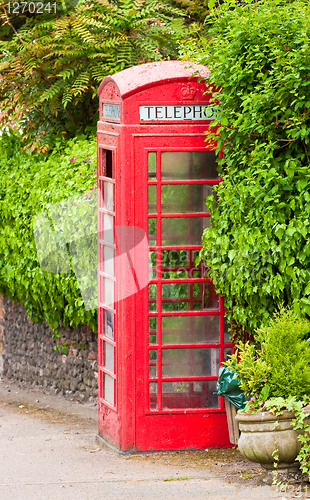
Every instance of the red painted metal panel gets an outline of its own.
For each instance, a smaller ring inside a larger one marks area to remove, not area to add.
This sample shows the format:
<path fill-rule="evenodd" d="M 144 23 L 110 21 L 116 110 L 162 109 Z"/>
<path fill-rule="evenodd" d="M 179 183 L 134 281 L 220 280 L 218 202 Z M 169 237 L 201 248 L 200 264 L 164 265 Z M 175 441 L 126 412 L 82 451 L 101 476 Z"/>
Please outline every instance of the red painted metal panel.
<path fill-rule="evenodd" d="M 205 66 L 195 64 L 189 61 L 159 61 L 157 62 L 144 64 L 132 67 L 115 74 L 112 76 L 107 76 L 100 85 L 97 93 L 101 95 L 104 87 L 110 82 L 114 83 L 119 91 L 119 95 L 124 99 L 139 91 L 147 89 L 149 87 L 153 87 L 170 82 L 176 83 L 180 79 L 183 83 L 185 79 L 189 80 L 196 71 L 198 74 L 195 79 L 199 76 L 207 78 L 209 73 Z"/>
<path fill-rule="evenodd" d="M 201 449 L 205 447 L 212 448 L 220 448 L 231 447 L 228 435 L 226 413 L 214 413 L 194 414 L 188 412 L 188 414 L 153 415 L 149 415 L 142 420 L 137 419 L 137 428 L 139 428 L 139 441 L 136 446 L 136 449 L 141 451 L 150 450 L 172 450 Z M 151 446 L 149 446 L 150 440 L 150 428 L 151 430 Z"/>
<path fill-rule="evenodd" d="M 112 444 L 118 448 L 122 447 L 121 446 L 120 432 L 119 417 L 118 413 L 107 405 L 105 402 L 99 400 L 98 405 L 98 431 L 101 436 Z"/>

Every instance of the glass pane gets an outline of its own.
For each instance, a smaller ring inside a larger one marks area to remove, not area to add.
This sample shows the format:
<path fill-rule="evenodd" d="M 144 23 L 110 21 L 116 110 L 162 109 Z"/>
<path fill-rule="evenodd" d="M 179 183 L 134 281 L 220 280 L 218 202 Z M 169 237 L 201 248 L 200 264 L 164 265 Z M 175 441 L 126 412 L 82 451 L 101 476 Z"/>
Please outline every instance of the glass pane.
<path fill-rule="evenodd" d="M 156 178 L 156 152 L 149 152 L 148 155 L 148 175 L 149 179 L 153 179 Z"/>
<path fill-rule="evenodd" d="M 106 369 L 112 373 L 114 373 L 114 346 L 107 342 L 104 342 L 104 353 L 105 361 L 104 365 Z"/>
<path fill-rule="evenodd" d="M 213 192 L 213 185 L 189 184 L 174 184 L 172 185 L 162 185 L 161 190 L 161 209 L 162 213 L 205 212 L 209 212 L 209 210 L 206 206 L 206 197 L 211 195 Z"/>
<path fill-rule="evenodd" d="M 227 343 L 232 342 L 231 338 L 232 334 L 232 331 L 228 331 L 231 329 L 231 326 L 225 318 L 224 316 L 224 342 Z"/>
<path fill-rule="evenodd" d="M 217 376 L 219 368 L 219 348 L 184 348 L 186 349 L 177 348 L 175 349 L 163 349 L 162 354 L 162 373 L 163 377 L 201 376 Z"/>
<path fill-rule="evenodd" d="M 98 260 L 98 265 L 99 271 L 103 271 L 104 267 L 104 248 L 101 241 L 99 239 L 99 244 L 98 251 L 99 249 Z"/>
<path fill-rule="evenodd" d="M 114 307 L 114 281 L 110 280 L 107 278 L 105 278 L 104 281 L 104 304 L 109 307 L 113 309 Z"/>
<path fill-rule="evenodd" d="M 161 252 L 161 261 L 162 267 L 175 268 L 183 267 L 187 267 L 189 264 L 189 252 L 186 250 L 166 250 Z"/>
<path fill-rule="evenodd" d="M 202 262 L 200 260 L 199 257 L 200 250 L 193 250 L 191 255 L 193 264 L 197 265 L 198 264 Z"/>
<path fill-rule="evenodd" d="M 198 267 L 194 267 L 190 270 L 189 277 L 192 278 L 210 278 L 209 270 L 208 269 L 205 265 L 203 261 L 199 259 L 199 255 L 200 251 L 198 250 L 193 250 L 191 253 L 191 257 L 193 266 L 197 266 Z"/>
<path fill-rule="evenodd" d="M 162 344 L 189 344 L 212 343 L 219 343 L 219 316 L 170 316 L 168 317 L 162 317 Z"/>
<path fill-rule="evenodd" d="M 168 284 L 164 283 L 166 284 L 162 284 L 162 311 L 170 311 L 187 310 L 192 306 L 189 302 L 189 284 L 185 283 L 174 283 Z M 184 300 L 185 297 L 188 300 Z"/>
<path fill-rule="evenodd" d="M 219 298 L 215 291 L 213 284 L 210 282 L 205 283 L 162 283 L 162 311 L 173 311 L 190 310 L 194 311 L 203 310 L 219 310 Z"/>
<path fill-rule="evenodd" d="M 155 284 L 150 284 L 149 287 L 149 311 L 156 311 L 156 305 L 157 289 L 157 285 Z"/>
<path fill-rule="evenodd" d="M 213 394 L 216 390 L 216 381 L 196 381 L 190 382 L 186 381 L 170 382 L 162 382 L 162 395 L 163 409 L 178 408 L 219 408 L 219 399 L 217 395 Z"/>
<path fill-rule="evenodd" d="M 104 182 L 104 207 L 106 210 L 113 211 L 113 183 L 105 181 Z"/>
<path fill-rule="evenodd" d="M 104 150 L 104 157 L 103 159 L 104 171 L 103 175 L 106 177 L 111 178 L 113 178 L 113 169 L 114 171 L 113 164 L 113 154 L 111 150 Z"/>
<path fill-rule="evenodd" d="M 167 250 L 161 252 L 161 259 L 162 271 L 161 275 L 163 279 L 188 278 L 188 266 L 189 265 L 188 258 L 188 251 L 184 250 Z"/>
<path fill-rule="evenodd" d="M 155 251 L 150 251 L 149 254 L 149 279 L 156 278 L 156 273 L 157 261 L 156 256 L 157 258 L 157 252 Z"/>
<path fill-rule="evenodd" d="M 105 213 L 103 215 L 103 240 L 111 244 L 114 244 L 113 225 L 113 216 Z"/>
<path fill-rule="evenodd" d="M 110 247 L 104 245 L 103 250 L 104 260 L 104 264 L 103 269 L 105 273 L 111 275 L 109 276 L 114 276 L 114 249 Z"/>
<path fill-rule="evenodd" d="M 211 282 L 205 282 L 207 283 L 203 283 L 203 310 L 218 310 L 219 308 L 219 296 L 216 294 L 214 286 Z"/>
<path fill-rule="evenodd" d="M 224 362 L 228 360 L 228 356 L 232 355 L 232 348 L 230 347 L 226 348 L 224 348 Z"/>
<path fill-rule="evenodd" d="M 184 279 L 189 277 L 189 273 L 187 269 L 181 267 L 174 270 L 170 270 L 168 269 L 162 270 L 161 275 L 162 278 L 165 279 Z"/>
<path fill-rule="evenodd" d="M 98 289 L 99 297 L 99 302 L 101 306 L 101 308 L 104 303 L 104 277 L 100 275 L 99 278 L 99 285 Z"/>
<path fill-rule="evenodd" d="M 197 268 L 194 267 L 190 269 L 188 277 L 191 278 L 210 278 L 208 271 L 203 265 L 201 265 Z"/>
<path fill-rule="evenodd" d="M 157 375 L 157 351 L 156 349 L 153 349 L 149 350 L 149 376 L 152 377 L 156 377 Z"/>
<path fill-rule="evenodd" d="M 149 218 L 148 222 L 148 226 L 149 240 L 150 245 L 156 245 L 156 227 L 157 219 L 155 218 Z"/>
<path fill-rule="evenodd" d="M 106 374 L 104 374 L 104 398 L 107 402 L 113 406 L 114 406 L 114 379 L 108 375 Z"/>
<path fill-rule="evenodd" d="M 105 312 L 104 310 L 105 316 L 105 336 L 111 339 L 112 340 L 114 340 L 114 314 L 111 312 L 106 310 Z"/>
<path fill-rule="evenodd" d="M 156 185 L 149 185 L 148 188 L 148 212 L 151 213 L 156 213 L 157 209 L 156 204 Z"/>
<path fill-rule="evenodd" d="M 161 252 L 161 264 L 162 268 L 161 277 L 164 279 L 198 278 L 207 277 L 207 270 L 202 262 L 196 268 L 196 258 L 199 254 L 199 250 L 190 251 L 184 250 L 166 250 Z M 191 259 L 189 262 L 189 257 Z"/>
<path fill-rule="evenodd" d="M 164 180 L 169 180 L 181 179 L 185 180 L 198 179 L 217 179 L 218 177 L 215 151 L 188 151 L 186 152 L 161 152 L 161 178 Z"/>
<path fill-rule="evenodd" d="M 180 217 L 178 218 L 171 217 L 162 219 L 162 245 L 200 245 L 203 231 L 206 227 L 210 227 L 210 217 Z"/>
<path fill-rule="evenodd" d="M 149 344 L 156 344 L 157 340 L 157 318 L 155 317 L 149 317 Z"/>
<path fill-rule="evenodd" d="M 157 382 L 150 382 L 149 385 L 149 409 L 152 410 L 156 410 L 157 408 Z"/>

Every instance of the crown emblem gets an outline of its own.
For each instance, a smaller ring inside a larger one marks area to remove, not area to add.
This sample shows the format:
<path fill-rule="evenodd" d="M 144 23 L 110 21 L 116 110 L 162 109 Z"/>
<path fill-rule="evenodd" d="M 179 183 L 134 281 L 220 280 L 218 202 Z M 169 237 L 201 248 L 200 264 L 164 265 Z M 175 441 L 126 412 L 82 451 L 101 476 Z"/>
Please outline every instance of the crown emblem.
<path fill-rule="evenodd" d="M 195 96 L 197 88 L 196 90 L 196 88 L 189 85 L 188 86 L 181 88 L 181 93 L 184 100 L 193 100 Z"/>

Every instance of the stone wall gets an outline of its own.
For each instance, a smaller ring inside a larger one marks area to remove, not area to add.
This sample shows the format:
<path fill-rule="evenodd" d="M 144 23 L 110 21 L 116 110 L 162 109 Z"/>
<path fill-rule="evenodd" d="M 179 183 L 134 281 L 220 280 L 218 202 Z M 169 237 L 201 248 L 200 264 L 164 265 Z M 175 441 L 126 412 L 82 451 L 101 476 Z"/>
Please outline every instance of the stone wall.
<path fill-rule="evenodd" d="M 3 327 L 4 321 L 3 317 L 4 315 L 4 311 L 2 305 L 3 301 L 3 297 L 0 293 L 0 376 L 3 372 L 3 365 L 2 346 L 2 342 L 4 326 Z"/>
<path fill-rule="evenodd" d="M 24 308 L 10 299 L 0 295 L 0 370 L 5 377 L 16 382 L 23 382 L 36 386 L 41 386 L 55 393 L 60 393 L 65 396 L 84 401 L 97 401 L 97 382 L 98 376 L 97 353 L 97 337 L 89 327 L 81 325 L 76 329 L 70 328 L 60 328 L 61 338 L 56 341 L 52 338 L 52 333 L 46 322 L 42 324 L 33 323 L 27 316 Z M 58 344 L 68 344 L 66 354 L 57 352 L 53 347 Z"/>

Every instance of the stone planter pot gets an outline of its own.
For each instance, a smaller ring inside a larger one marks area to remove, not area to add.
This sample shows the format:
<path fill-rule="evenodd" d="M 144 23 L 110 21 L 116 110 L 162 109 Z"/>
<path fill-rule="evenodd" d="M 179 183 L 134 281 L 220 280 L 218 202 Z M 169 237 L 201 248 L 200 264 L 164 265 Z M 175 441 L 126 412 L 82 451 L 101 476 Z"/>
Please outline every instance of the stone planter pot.
<path fill-rule="evenodd" d="M 285 410 L 282 415 L 276 416 L 269 412 L 245 413 L 238 413 L 236 416 L 241 434 L 238 443 L 239 450 L 244 457 L 251 461 L 259 464 L 266 469 L 274 469 L 274 461 L 273 452 L 278 451 L 279 459 L 277 468 L 283 470 L 292 471 L 297 470 L 300 462 L 296 462 L 296 458 L 301 448 L 301 444 L 298 439 L 298 435 L 302 432 L 293 430 L 291 422 L 294 417 L 293 413 Z M 309 414 L 306 422 L 310 425 L 310 409 L 306 407 L 305 411 Z M 279 424 L 274 428 L 275 421 Z"/>

